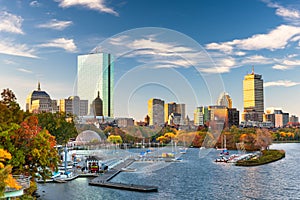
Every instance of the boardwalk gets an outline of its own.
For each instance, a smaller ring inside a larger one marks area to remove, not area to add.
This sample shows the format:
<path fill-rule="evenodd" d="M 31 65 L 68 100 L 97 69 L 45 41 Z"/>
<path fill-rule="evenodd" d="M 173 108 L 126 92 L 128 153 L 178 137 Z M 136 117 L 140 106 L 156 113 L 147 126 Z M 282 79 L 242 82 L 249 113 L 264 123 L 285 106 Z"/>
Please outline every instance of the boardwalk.
<path fill-rule="evenodd" d="M 96 186 L 106 187 L 119 189 L 135 191 L 144 192 L 156 192 L 158 191 L 158 187 L 154 186 L 134 185 L 132 184 L 116 183 L 108 182 L 109 181 L 118 174 L 120 173 L 122 168 L 125 168 L 132 164 L 134 161 L 134 159 L 128 159 L 120 163 L 113 168 L 111 169 L 107 172 L 97 177 L 89 182 L 89 185 Z"/>

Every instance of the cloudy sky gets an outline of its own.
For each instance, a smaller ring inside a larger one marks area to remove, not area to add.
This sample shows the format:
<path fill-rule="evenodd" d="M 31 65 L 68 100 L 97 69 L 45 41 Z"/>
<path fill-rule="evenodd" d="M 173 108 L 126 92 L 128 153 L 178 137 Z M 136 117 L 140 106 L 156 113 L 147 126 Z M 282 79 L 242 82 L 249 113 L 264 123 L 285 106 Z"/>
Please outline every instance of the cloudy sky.
<path fill-rule="evenodd" d="M 20 104 L 24 109 L 26 96 L 37 87 L 37 82 L 40 81 L 42 89 L 47 91 L 53 99 L 61 99 L 73 95 L 77 72 L 77 55 L 97 51 L 111 52 L 116 57 L 115 66 L 115 116 L 130 116 L 140 120 L 147 114 L 147 99 L 155 97 L 187 104 L 187 113 L 190 117 L 196 106 L 215 104 L 217 93 L 224 90 L 229 93 L 233 100 L 233 106 L 243 111 L 242 80 L 254 65 L 255 73 L 262 74 L 264 82 L 265 107 L 279 107 L 292 114 L 300 115 L 300 108 L 298 104 L 300 100 L 300 67 L 300 2 L 296 0 L 271 1 L 267 0 L 206 0 L 184 2 L 179 0 L 169 1 L 152 0 L 148 1 L 132 0 L 128 1 L 116 0 L 54 0 L 42 1 L 0 0 L 1 9 L 0 14 L 0 87 L 14 90 Z"/>

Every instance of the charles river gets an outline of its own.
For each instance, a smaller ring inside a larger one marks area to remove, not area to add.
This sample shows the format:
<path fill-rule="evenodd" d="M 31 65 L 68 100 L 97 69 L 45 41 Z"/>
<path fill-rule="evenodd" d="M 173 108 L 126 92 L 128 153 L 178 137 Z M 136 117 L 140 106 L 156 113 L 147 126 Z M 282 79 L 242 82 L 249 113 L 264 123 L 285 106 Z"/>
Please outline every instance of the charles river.
<path fill-rule="evenodd" d="M 149 163 L 145 162 L 134 162 L 130 167 L 138 168 L 136 172 L 122 172 L 110 181 L 114 182 L 118 182 L 134 184 L 158 186 L 158 192 L 149 193 L 145 193 L 90 186 L 88 184 L 89 178 L 81 178 L 65 183 L 54 183 L 38 184 L 40 199 L 51 200 L 78 199 L 94 200 L 106 199 L 104 200 L 119 199 L 125 200 L 130 199 L 173 199 L 171 200 L 180 199 L 251 199 L 300 199 L 300 171 L 299 167 L 300 161 L 300 143 L 287 143 L 283 144 L 273 144 L 271 148 L 286 150 L 286 157 L 279 161 L 262 166 L 250 167 L 239 167 L 226 163 L 215 163 L 214 161 L 218 154 L 217 150 L 211 150 L 206 156 L 202 157 L 199 149 L 195 148 L 188 149 L 187 153 L 182 155 L 183 161 L 170 163 L 164 162 Z"/>

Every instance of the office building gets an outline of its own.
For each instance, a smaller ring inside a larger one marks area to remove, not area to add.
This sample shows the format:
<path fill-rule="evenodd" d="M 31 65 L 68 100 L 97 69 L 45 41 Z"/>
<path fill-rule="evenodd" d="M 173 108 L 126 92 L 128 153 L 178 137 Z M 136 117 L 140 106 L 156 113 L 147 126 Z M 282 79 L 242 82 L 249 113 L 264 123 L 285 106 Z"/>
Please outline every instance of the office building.
<path fill-rule="evenodd" d="M 194 125 L 197 126 L 203 126 L 204 124 L 204 118 L 203 107 L 197 107 L 194 112 Z"/>
<path fill-rule="evenodd" d="M 59 102 L 59 111 L 62 112 L 74 114 L 76 116 L 83 116 L 87 115 L 88 111 L 88 104 L 87 100 L 79 100 L 81 99 L 77 96 L 71 96 L 66 99 L 60 99 Z"/>
<path fill-rule="evenodd" d="M 79 55 L 77 61 L 78 68 L 77 93 L 80 99 L 88 100 L 88 115 L 94 115 L 93 105 L 93 101 L 97 96 L 99 90 L 100 93 L 100 97 L 103 103 L 103 116 L 113 117 L 114 113 L 113 99 L 114 93 L 114 62 L 112 54 L 102 53 L 92 53 L 94 54 Z"/>
<path fill-rule="evenodd" d="M 164 110 L 165 122 L 168 122 L 169 120 L 169 118 L 172 113 L 176 114 L 177 117 L 179 116 L 177 114 L 180 114 L 181 118 L 180 116 L 181 123 L 182 121 L 182 124 L 185 119 L 185 104 L 177 104 L 174 102 L 170 102 L 172 103 L 166 103 L 164 106 Z"/>
<path fill-rule="evenodd" d="M 274 125 L 274 127 L 283 127 L 287 125 L 289 121 L 289 113 L 284 113 L 281 108 L 275 108 L 271 107 L 273 108 L 268 108 L 266 109 L 266 113 L 264 115 L 264 121 L 268 121 L 273 123 Z"/>
<path fill-rule="evenodd" d="M 165 123 L 164 112 L 164 101 L 160 99 L 157 99 L 153 98 L 149 100 L 148 101 L 148 108 L 149 124 L 150 126 L 154 125 L 158 125 L 160 126 L 164 124 Z"/>
<path fill-rule="evenodd" d="M 244 107 L 244 111 L 242 115 L 242 121 L 257 121 L 262 122 L 263 120 L 264 108 L 264 101 L 263 80 L 261 75 L 257 74 L 254 73 L 254 69 L 252 69 L 252 73 L 245 76 L 243 82 L 243 89 Z"/>
<path fill-rule="evenodd" d="M 219 98 L 217 102 L 217 105 L 222 106 L 226 106 L 228 108 L 232 108 L 232 100 L 228 93 L 224 92 L 222 93 L 221 93 Z"/>

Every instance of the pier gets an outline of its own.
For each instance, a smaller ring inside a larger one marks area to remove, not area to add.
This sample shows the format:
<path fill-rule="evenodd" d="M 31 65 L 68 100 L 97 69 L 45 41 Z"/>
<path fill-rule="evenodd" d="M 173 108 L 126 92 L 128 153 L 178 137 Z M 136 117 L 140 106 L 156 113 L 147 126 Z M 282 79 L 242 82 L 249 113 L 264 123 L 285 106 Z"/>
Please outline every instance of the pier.
<path fill-rule="evenodd" d="M 156 192 L 158 191 L 158 187 L 154 186 L 136 185 L 132 184 L 118 183 L 109 182 L 110 180 L 118 174 L 120 173 L 122 168 L 125 168 L 132 164 L 135 160 L 133 159 L 127 159 L 122 162 L 118 164 L 111 169 L 107 172 L 101 175 L 100 175 L 89 182 L 89 185 L 96 186 L 112 188 L 120 189 L 125 190 L 135 191 L 144 192 Z"/>

